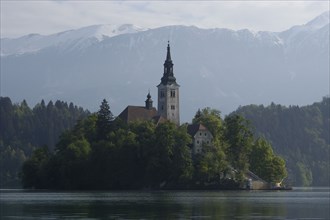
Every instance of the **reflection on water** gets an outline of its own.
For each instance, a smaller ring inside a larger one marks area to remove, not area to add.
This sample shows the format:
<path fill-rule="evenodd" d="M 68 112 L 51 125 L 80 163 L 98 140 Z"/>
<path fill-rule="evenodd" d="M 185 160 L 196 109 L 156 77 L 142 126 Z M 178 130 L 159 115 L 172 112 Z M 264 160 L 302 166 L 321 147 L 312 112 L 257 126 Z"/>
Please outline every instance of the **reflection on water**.
<path fill-rule="evenodd" d="M 109 219 L 226 219 L 330 219 L 329 215 L 329 188 L 297 188 L 292 191 L 154 191 L 148 192 L 126 191 L 94 192 L 60 192 L 38 191 L 10 190 L 1 190 L 0 204 L 1 206 L 0 215 L 1 219 Z"/>

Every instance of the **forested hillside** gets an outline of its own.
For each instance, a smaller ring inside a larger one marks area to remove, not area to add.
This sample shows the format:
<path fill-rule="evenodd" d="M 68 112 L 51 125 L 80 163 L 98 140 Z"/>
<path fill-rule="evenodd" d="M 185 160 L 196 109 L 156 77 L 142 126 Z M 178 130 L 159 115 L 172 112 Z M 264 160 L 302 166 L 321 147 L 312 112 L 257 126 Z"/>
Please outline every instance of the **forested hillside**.
<path fill-rule="evenodd" d="M 286 107 L 272 103 L 271 105 L 266 107 L 262 105 L 250 105 L 239 108 L 235 113 L 240 114 L 250 121 L 255 128 L 256 134 L 264 137 L 271 142 L 275 152 L 281 155 L 285 158 L 288 169 L 290 180 L 294 185 L 305 186 L 329 186 L 329 177 L 330 173 L 329 166 L 329 152 L 330 148 L 329 141 L 330 109 L 329 111 L 330 97 L 324 97 L 322 101 L 303 107 L 294 106 Z"/>
<path fill-rule="evenodd" d="M 303 185 L 322 186 L 329 185 L 329 128 L 330 122 L 329 113 L 330 97 L 325 97 L 321 102 L 317 102 L 311 105 L 302 107 L 294 106 L 287 107 L 274 104 L 266 107 L 262 105 L 252 105 L 241 107 L 234 113 L 240 114 L 250 121 L 255 129 L 256 135 L 265 137 L 272 144 L 274 151 L 285 159 L 289 174 L 289 181 L 296 186 Z M 1 97 L 0 100 L 0 187 L 20 187 L 19 173 L 23 162 L 30 157 L 35 149 L 47 146 L 47 151 L 51 153 L 54 149 L 59 140 L 59 136 L 66 130 L 70 130 L 75 126 L 79 129 L 78 119 L 85 119 L 79 124 L 88 126 L 83 129 L 93 130 L 95 125 L 86 123 L 89 122 L 86 118 L 90 113 L 83 109 L 78 107 L 71 103 L 69 104 L 61 101 L 51 102 L 47 104 L 43 101 L 32 108 L 24 101 L 19 104 L 13 104 L 9 98 Z M 212 130 L 214 126 L 207 121 L 200 121 Z M 89 139 L 86 132 L 86 137 L 92 144 L 96 139 Z M 254 166 L 250 160 L 250 170 Z M 218 133 L 223 131 L 214 132 L 214 136 Z M 94 115 L 89 118 L 95 120 Z M 228 151 L 226 156 L 231 156 Z M 134 125 L 130 132 L 134 131 Z M 230 134 L 226 139 L 230 140 Z M 267 145 L 260 142 L 261 145 Z"/>
<path fill-rule="evenodd" d="M 31 156 L 32 152 L 37 148 L 47 146 L 51 152 L 53 150 L 58 140 L 61 133 L 71 128 L 76 124 L 77 120 L 85 118 L 89 113 L 89 112 L 72 104 L 73 103 L 68 104 L 62 101 L 56 101 L 55 104 L 51 101 L 47 104 L 43 101 L 32 108 L 30 108 L 25 100 L 19 104 L 13 104 L 10 98 L 6 97 L 0 97 L 0 187 L 16 187 L 20 185 L 20 181 L 18 176 L 22 163 Z"/>
<path fill-rule="evenodd" d="M 56 146 L 56 150 L 52 153 L 45 149 L 39 149 L 35 151 L 30 159 L 25 162 L 22 168 L 22 183 L 25 188 L 50 189 L 98 190 L 131 189 L 206 189 L 214 188 L 219 189 L 237 189 L 244 186 L 246 181 L 245 174 L 249 169 L 270 183 L 277 183 L 282 181 L 287 174 L 284 160 L 273 153 L 271 146 L 263 139 L 255 139 L 245 119 L 237 115 L 228 116 L 223 121 L 219 111 L 207 108 L 197 112 L 193 120 L 193 124 L 201 123 L 210 128 L 213 138 L 212 143 L 203 143 L 202 152 L 197 154 L 191 154 L 191 137 L 187 131 L 187 123 L 178 127 L 170 121 L 158 124 L 151 121 L 136 121 L 126 124 L 120 118 L 114 119 L 107 101 L 103 100 L 98 112 L 81 121 L 71 130 L 63 134 Z"/>

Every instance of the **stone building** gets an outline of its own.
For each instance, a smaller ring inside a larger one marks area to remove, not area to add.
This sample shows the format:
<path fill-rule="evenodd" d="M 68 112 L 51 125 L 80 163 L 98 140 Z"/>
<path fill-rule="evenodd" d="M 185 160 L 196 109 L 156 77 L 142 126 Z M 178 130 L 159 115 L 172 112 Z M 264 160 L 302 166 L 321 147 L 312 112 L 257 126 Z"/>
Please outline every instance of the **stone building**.
<path fill-rule="evenodd" d="M 189 133 L 192 138 L 192 145 L 191 149 L 193 154 L 201 153 L 202 152 L 202 148 L 203 146 L 212 144 L 213 138 L 213 137 L 211 133 L 206 127 L 201 124 L 191 124 L 187 126 L 187 129 L 188 135 Z"/>

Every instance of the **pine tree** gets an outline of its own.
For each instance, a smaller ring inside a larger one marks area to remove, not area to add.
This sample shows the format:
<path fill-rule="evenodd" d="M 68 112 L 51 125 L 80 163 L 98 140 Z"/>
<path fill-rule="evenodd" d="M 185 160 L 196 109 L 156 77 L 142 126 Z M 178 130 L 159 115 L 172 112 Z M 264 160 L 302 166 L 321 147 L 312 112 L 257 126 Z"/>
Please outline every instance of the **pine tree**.
<path fill-rule="evenodd" d="M 110 124 L 111 122 L 114 118 L 112 112 L 110 111 L 110 107 L 108 103 L 104 98 L 100 106 L 100 109 L 97 113 L 97 120 L 96 124 L 98 137 L 100 139 L 106 139 L 106 137 L 108 133 L 110 130 Z"/>

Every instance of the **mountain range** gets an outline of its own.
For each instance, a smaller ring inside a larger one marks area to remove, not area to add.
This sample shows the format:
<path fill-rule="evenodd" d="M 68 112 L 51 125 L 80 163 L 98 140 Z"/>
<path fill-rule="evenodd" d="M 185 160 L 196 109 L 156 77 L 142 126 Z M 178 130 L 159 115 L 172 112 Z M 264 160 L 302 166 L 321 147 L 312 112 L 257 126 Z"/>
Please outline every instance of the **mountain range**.
<path fill-rule="evenodd" d="M 48 35 L 31 34 L 13 39 L 1 37 L 1 96 L 9 96 L 15 103 L 25 99 L 31 105 L 44 100 L 61 100 L 73 102 L 92 111 L 97 110 L 104 97 L 109 101 L 112 112 L 117 115 L 128 105 L 143 105 L 149 89 L 156 107 L 157 99 L 157 86 L 163 73 L 163 65 L 166 55 L 167 40 L 170 41 L 172 59 L 174 63 L 174 74 L 180 87 L 181 122 L 190 121 L 198 108 L 209 107 L 219 109 L 226 115 L 240 106 L 250 104 L 268 104 L 272 102 L 288 105 L 307 105 L 329 94 L 329 10 L 305 24 L 294 26 L 282 32 L 252 31 L 245 29 L 236 31 L 222 28 L 204 29 L 193 26 L 168 26 L 150 29 L 138 27 L 130 24 L 120 25 L 95 25 Z"/>

